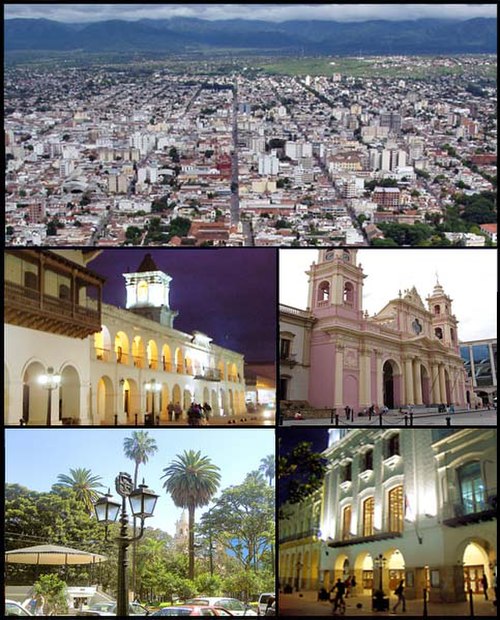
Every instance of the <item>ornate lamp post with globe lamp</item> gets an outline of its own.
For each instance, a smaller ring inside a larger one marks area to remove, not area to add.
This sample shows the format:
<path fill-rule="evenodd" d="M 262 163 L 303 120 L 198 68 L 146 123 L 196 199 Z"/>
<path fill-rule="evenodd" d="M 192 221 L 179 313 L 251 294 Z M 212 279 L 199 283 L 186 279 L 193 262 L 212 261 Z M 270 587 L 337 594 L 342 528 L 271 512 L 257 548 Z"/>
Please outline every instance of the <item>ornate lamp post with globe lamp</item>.
<path fill-rule="evenodd" d="M 373 609 L 376 611 L 385 611 L 388 607 L 388 600 L 385 596 L 383 590 L 383 570 L 385 566 L 387 561 L 382 554 L 377 555 L 373 561 L 375 566 L 379 569 L 379 586 L 378 590 L 374 593 L 373 598 Z"/>
<path fill-rule="evenodd" d="M 54 373 L 54 367 L 47 367 L 47 373 L 43 374 L 38 377 L 38 381 L 44 388 L 48 390 L 48 398 L 46 420 L 46 426 L 51 426 L 52 393 L 53 390 L 58 388 L 61 382 L 61 375 Z"/>
<path fill-rule="evenodd" d="M 121 504 L 112 500 L 112 497 L 109 492 L 94 503 L 97 520 L 106 526 L 106 534 L 105 539 L 109 541 L 107 526 L 115 522 L 120 511 L 120 532 L 116 540 L 119 546 L 118 563 L 117 617 L 125 617 L 129 615 L 128 562 L 128 549 L 129 545 L 143 536 L 145 519 L 153 515 L 158 496 L 143 483 L 137 489 L 133 489 L 132 477 L 128 474 L 121 471 L 115 480 L 115 489 L 122 499 Z M 130 504 L 130 509 L 133 517 L 140 519 L 141 523 L 139 535 L 132 537 L 128 537 L 128 517 L 126 503 L 127 496 Z"/>

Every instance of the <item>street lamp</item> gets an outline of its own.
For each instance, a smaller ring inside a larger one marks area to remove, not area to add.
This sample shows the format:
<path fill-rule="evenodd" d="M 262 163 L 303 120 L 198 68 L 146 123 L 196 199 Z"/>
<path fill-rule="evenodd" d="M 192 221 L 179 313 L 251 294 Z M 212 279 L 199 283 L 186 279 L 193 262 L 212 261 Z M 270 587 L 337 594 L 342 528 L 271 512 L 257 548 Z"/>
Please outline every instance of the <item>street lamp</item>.
<path fill-rule="evenodd" d="M 153 393 L 152 394 L 152 422 L 154 425 L 155 418 L 154 413 L 155 415 L 155 394 L 161 391 L 161 384 L 157 383 L 154 378 L 144 384 L 146 391 Z"/>
<path fill-rule="evenodd" d="M 379 568 L 379 589 L 383 594 L 383 568 L 384 568 L 387 561 L 386 558 L 384 558 L 382 554 L 380 554 L 374 558 L 374 563 L 377 568 Z"/>
<path fill-rule="evenodd" d="M 120 532 L 116 540 L 119 546 L 118 563 L 117 617 L 129 616 L 128 587 L 128 561 L 127 552 L 130 544 L 142 538 L 144 531 L 144 520 L 153 515 L 158 496 L 143 483 L 137 489 L 133 489 L 132 477 L 128 474 L 121 471 L 115 480 L 115 490 L 122 498 L 121 504 L 112 500 L 109 492 L 94 503 L 95 512 L 98 521 L 106 526 L 105 540 L 108 540 L 108 526 L 116 521 L 121 507 L 120 522 Z M 130 509 L 133 517 L 142 520 L 139 535 L 131 537 L 127 536 L 128 517 L 126 506 L 126 497 L 129 497 Z"/>
<path fill-rule="evenodd" d="M 52 390 L 58 388 L 61 382 L 61 375 L 57 374 L 54 374 L 54 370 L 52 366 L 47 368 L 47 373 L 39 376 L 38 379 L 39 383 L 48 390 L 48 401 L 47 408 L 46 425 L 51 427 L 51 417 L 52 395 Z"/>

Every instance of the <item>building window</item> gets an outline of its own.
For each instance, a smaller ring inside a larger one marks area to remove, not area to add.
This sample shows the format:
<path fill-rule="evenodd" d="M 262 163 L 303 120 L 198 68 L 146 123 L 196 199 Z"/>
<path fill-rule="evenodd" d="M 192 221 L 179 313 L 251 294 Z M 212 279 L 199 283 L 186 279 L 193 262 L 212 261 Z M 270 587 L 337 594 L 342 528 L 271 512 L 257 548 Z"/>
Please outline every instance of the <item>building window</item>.
<path fill-rule="evenodd" d="M 368 497 L 363 503 L 363 536 L 372 536 L 374 533 L 374 497 Z"/>
<path fill-rule="evenodd" d="M 349 304 L 353 304 L 354 302 L 354 287 L 352 283 L 348 282 L 346 282 L 344 286 L 344 303 Z"/>
<path fill-rule="evenodd" d="M 399 435 L 400 434 L 396 433 L 387 438 L 386 443 L 386 454 L 385 458 L 389 458 L 396 455 L 400 455 L 400 450 Z"/>
<path fill-rule="evenodd" d="M 434 313 L 435 315 L 439 315 L 440 313 L 440 307 L 439 305 L 435 305 L 434 308 Z"/>
<path fill-rule="evenodd" d="M 462 509 L 464 514 L 471 514 L 482 511 L 486 509 L 485 494 L 485 486 L 482 478 L 480 462 L 472 462 L 464 465 L 458 469 L 458 475 Z"/>
<path fill-rule="evenodd" d="M 389 491 L 388 498 L 388 520 L 389 532 L 402 532 L 403 530 L 404 511 L 403 494 L 403 486 L 398 486 Z"/>
<path fill-rule="evenodd" d="M 343 508 L 342 519 L 342 540 L 346 540 L 350 538 L 351 517 L 352 515 L 352 508 L 350 505 Z"/>
<path fill-rule="evenodd" d="M 286 360 L 290 359 L 291 349 L 291 341 L 287 339 L 283 338 L 281 339 L 280 340 L 280 359 L 285 360 Z"/>
<path fill-rule="evenodd" d="M 371 470 L 373 470 L 373 450 L 371 449 L 366 451 L 363 455 L 362 460 L 362 471 Z"/>
<path fill-rule="evenodd" d="M 62 284 L 60 285 L 59 286 L 59 298 L 63 300 L 70 300 L 70 288 L 66 285 Z"/>
<path fill-rule="evenodd" d="M 442 340 L 443 338 L 443 333 L 442 328 L 438 327 L 439 328 L 435 328 L 435 335 L 438 339 Z"/>
<path fill-rule="evenodd" d="M 350 461 L 349 463 L 345 464 L 342 469 L 342 482 L 352 481 L 352 464 Z"/>

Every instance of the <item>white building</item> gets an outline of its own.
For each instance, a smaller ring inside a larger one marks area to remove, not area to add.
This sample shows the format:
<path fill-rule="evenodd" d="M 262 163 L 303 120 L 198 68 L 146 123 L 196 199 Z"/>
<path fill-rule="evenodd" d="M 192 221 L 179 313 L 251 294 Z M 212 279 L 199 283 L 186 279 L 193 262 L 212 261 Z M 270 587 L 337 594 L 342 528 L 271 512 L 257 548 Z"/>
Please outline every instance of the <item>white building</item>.
<path fill-rule="evenodd" d="M 242 355 L 213 344 L 210 337 L 196 331 L 190 334 L 176 330 L 173 325 L 176 314 L 169 306 L 170 276 L 161 272 L 147 254 L 135 273 L 126 274 L 127 310 L 101 303 L 101 292 L 104 279 L 85 267 L 99 250 L 58 250 L 12 249 L 5 252 L 5 313 L 4 424 L 44 425 L 50 420 L 51 425 L 72 424 L 107 425 L 145 423 L 145 413 L 152 413 L 156 423 L 165 424 L 171 421 L 167 408 L 170 403 L 179 403 L 184 414 L 193 400 L 211 404 L 213 417 L 236 415 L 245 412 L 244 360 Z M 41 375 L 51 372 L 61 376 L 60 384 L 48 391 L 39 381 Z"/>

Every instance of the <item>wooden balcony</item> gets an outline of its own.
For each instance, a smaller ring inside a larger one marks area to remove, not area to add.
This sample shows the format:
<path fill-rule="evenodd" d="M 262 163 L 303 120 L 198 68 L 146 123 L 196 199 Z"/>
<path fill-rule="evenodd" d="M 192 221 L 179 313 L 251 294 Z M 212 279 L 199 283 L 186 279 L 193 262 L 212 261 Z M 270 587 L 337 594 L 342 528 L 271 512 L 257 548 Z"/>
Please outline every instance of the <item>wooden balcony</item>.
<path fill-rule="evenodd" d="M 73 301 L 62 299 L 45 294 L 36 289 L 29 288 L 6 280 L 4 286 L 4 319 L 6 323 L 46 332 L 82 339 L 101 330 L 101 324 L 100 303 L 96 303 L 96 307 L 81 306 Z"/>

